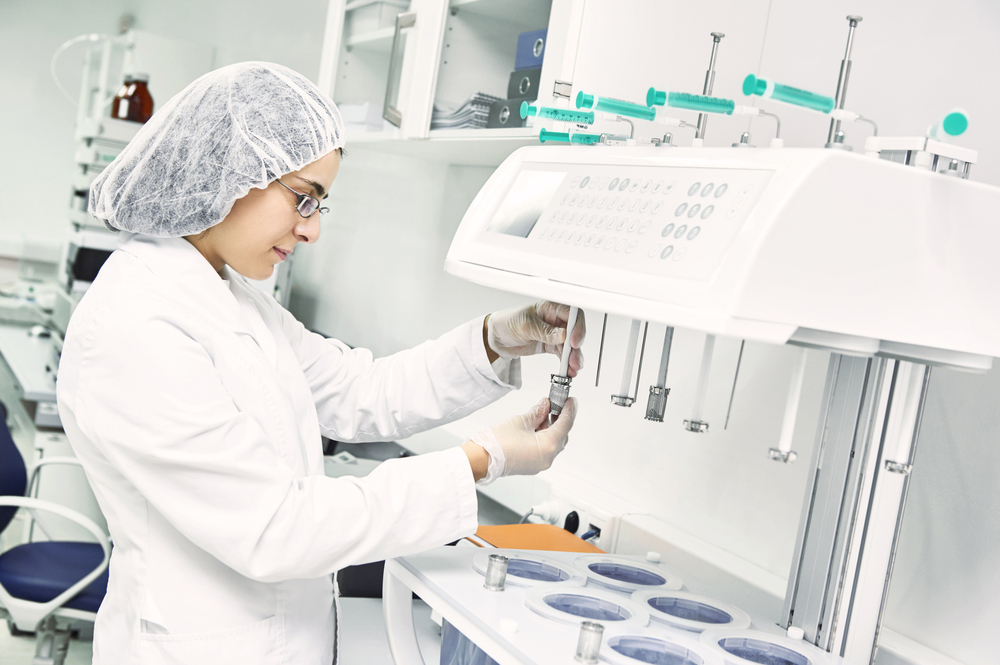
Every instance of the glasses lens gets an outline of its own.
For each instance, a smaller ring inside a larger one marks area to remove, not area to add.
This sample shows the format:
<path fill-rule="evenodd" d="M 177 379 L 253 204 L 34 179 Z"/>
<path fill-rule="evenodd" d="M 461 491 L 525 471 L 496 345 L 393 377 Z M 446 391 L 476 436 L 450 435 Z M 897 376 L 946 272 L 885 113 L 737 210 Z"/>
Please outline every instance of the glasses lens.
<path fill-rule="evenodd" d="M 298 206 L 299 213 L 304 217 L 309 217 L 318 209 L 318 201 L 312 197 L 305 197 Z"/>

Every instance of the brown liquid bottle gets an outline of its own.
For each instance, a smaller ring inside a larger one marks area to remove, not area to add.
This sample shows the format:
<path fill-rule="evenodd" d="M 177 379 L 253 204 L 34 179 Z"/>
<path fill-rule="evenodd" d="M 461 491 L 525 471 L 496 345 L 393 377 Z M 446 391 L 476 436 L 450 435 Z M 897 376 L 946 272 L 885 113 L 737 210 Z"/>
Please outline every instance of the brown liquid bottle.
<path fill-rule="evenodd" d="M 153 113 L 153 100 L 148 90 L 147 84 L 149 79 L 148 74 L 136 73 L 126 75 L 123 85 L 118 91 L 112 103 L 111 117 L 118 119 L 122 119 L 142 123 L 147 122 Z"/>

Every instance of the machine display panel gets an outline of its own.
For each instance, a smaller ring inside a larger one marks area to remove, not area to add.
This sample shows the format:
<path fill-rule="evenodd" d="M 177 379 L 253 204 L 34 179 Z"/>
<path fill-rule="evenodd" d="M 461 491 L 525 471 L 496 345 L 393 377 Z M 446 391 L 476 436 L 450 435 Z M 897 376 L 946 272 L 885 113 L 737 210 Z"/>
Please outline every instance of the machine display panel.
<path fill-rule="evenodd" d="M 487 230 L 494 233 L 527 238 L 553 198 L 566 177 L 567 173 L 556 171 L 524 170 L 519 174 L 494 216 Z"/>
<path fill-rule="evenodd" d="M 708 280 L 718 267 L 773 175 L 773 169 L 684 165 L 602 165 L 525 163 L 475 242 L 494 248 L 653 275 L 694 280 Z"/>

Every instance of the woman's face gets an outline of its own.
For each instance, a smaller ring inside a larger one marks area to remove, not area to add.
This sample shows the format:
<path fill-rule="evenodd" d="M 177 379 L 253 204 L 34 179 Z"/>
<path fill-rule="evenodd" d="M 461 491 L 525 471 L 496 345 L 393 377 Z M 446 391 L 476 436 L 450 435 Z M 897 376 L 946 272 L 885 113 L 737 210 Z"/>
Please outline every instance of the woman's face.
<path fill-rule="evenodd" d="M 251 279 L 262 280 L 271 276 L 275 265 L 283 262 L 299 242 L 312 243 L 319 239 L 321 214 L 317 211 L 305 219 L 296 210 L 297 196 L 276 181 L 263 189 L 253 189 L 245 196 L 235 202 L 231 211 L 222 222 L 202 233 L 186 237 L 212 265 L 219 273 L 226 264 L 240 274 Z M 295 192 L 312 196 L 322 201 L 326 196 L 338 172 L 341 159 L 340 150 L 336 150 L 296 171 L 282 176 L 280 181 Z"/>

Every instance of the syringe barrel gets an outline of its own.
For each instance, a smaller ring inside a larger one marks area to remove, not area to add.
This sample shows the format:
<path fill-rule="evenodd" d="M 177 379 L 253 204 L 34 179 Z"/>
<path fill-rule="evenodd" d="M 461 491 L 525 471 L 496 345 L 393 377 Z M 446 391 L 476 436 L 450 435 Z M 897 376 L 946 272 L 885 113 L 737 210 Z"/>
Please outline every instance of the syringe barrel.
<path fill-rule="evenodd" d="M 577 108 L 593 109 L 623 116 L 637 118 L 651 121 L 655 119 L 656 115 L 655 109 L 630 102 L 602 97 L 596 97 L 580 91 L 577 96 L 576 101 Z"/>
<path fill-rule="evenodd" d="M 521 109 L 521 118 L 523 119 L 529 116 L 536 116 L 540 118 L 550 119 L 559 121 L 583 124 L 593 124 L 595 120 L 595 114 L 592 112 L 576 111 L 572 110 L 547 107 L 537 107 L 530 105 L 526 102 L 522 102 Z"/>
<path fill-rule="evenodd" d="M 735 102 L 732 100 L 692 94 L 674 92 L 670 92 L 667 96 L 667 105 L 671 107 L 693 110 L 705 113 L 717 113 L 721 114 L 732 115 L 735 107 Z"/>
<path fill-rule="evenodd" d="M 814 110 L 827 114 L 837 106 L 834 98 L 821 95 L 759 78 L 750 73 L 745 79 L 743 85 L 743 93 L 748 96 L 755 95 L 770 98 L 790 104 Z"/>
<path fill-rule="evenodd" d="M 591 134 L 579 132 L 552 132 L 542 127 L 539 134 L 539 139 L 541 143 L 550 141 L 590 145 L 600 143 L 601 134 Z"/>
<path fill-rule="evenodd" d="M 590 145 L 599 143 L 601 138 L 599 134 L 592 134 L 578 132 L 570 133 L 570 143 Z"/>

